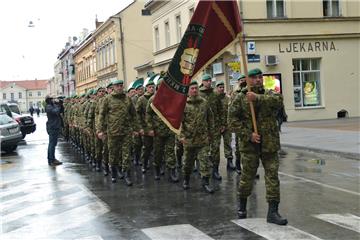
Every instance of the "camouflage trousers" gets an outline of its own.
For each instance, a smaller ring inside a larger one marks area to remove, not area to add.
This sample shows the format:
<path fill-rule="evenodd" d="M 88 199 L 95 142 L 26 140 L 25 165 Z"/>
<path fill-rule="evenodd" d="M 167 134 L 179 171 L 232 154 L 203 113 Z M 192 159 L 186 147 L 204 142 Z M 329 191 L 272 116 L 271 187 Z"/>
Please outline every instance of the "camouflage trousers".
<path fill-rule="evenodd" d="M 198 159 L 200 164 L 200 173 L 201 177 L 210 177 L 210 173 L 211 163 L 209 157 L 209 148 L 208 146 L 204 146 L 196 147 L 184 145 L 184 155 L 183 172 L 184 176 L 187 175 L 189 176 L 193 171 L 194 163 L 196 159 Z"/>
<path fill-rule="evenodd" d="M 152 151 L 153 149 L 153 137 L 149 136 L 142 136 L 142 142 L 143 142 L 141 158 L 141 159 L 143 166 L 146 160 L 148 162 Z"/>
<path fill-rule="evenodd" d="M 279 163 L 278 154 L 277 152 L 273 153 L 269 153 L 241 152 L 243 169 L 242 170 L 241 177 L 239 183 L 238 194 L 240 198 L 247 198 L 251 194 L 254 180 L 256 175 L 259 164 L 260 158 L 265 171 L 265 175 L 266 197 L 267 201 L 275 201 L 280 202 L 280 184 L 278 176 Z"/>
<path fill-rule="evenodd" d="M 239 142 L 240 140 L 238 136 L 236 134 L 235 137 L 235 156 L 237 160 L 238 158 L 241 163 L 241 156 L 239 146 Z"/>
<path fill-rule="evenodd" d="M 130 152 L 131 136 L 125 135 L 123 136 L 108 136 L 108 140 L 109 160 L 109 165 L 121 167 L 123 171 L 128 171 L 126 170 L 130 169 L 131 156 Z"/>
<path fill-rule="evenodd" d="M 174 148 L 175 144 L 175 137 L 174 135 L 170 135 L 168 136 L 155 136 L 154 139 L 154 166 L 156 167 L 160 167 L 163 160 L 164 161 L 165 161 L 166 166 L 169 170 L 176 167 L 175 154 Z"/>
<path fill-rule="evenodd" d="M 95 157 L 96 161 L 102 161 L 103 157 L 103 141 L 97 137 L 95 137 Z"/>
<path fill-rule="evenodd" d="M 212 161 L 213 166 L 219 166 L 220 162 L 220 152 L 221 134 L 219 133 L 215 133 L 213 137 L 213 141 L 212 141 L 210 146 L 211 152 L 211 154 L 213 162 Z"/>
<path fill-rule="evenodd" d="M 132 143 L 133 141 L 133 147 L 132 145 L 133 150 L 133 154 L 135 158 L 136 158 L 140 161 L 142 146 L 143 145 L 141 136 L 133 136 Z"/>
<path fill-rule="evenodd" d="M 109 164 L 109 158 L 108 143 L 108 137 L 106 136 L 104 140 L 102 140 L 103 147 L 102 150 L 102 158 L 103 162 L 105 165 Z"/>
<path fill-rule="evenodd" d="M 175 149 L 176 159 L 181 159 L 177 161 L 181 161 L 181 162 L 182 164 L 182 159 L 184 151 L 183 145 L 179 140 L 177 136 L 175 139 Z"/>
<path fill-rule="evenodd" d="M 223 137 L 224 149 L 224 155 L 226 159 L 233 159 L 232 149 L 231 144 L 232 139 L 231 134 L 231 132 L 227 130 L 226 130 L 220 135 Z"/>

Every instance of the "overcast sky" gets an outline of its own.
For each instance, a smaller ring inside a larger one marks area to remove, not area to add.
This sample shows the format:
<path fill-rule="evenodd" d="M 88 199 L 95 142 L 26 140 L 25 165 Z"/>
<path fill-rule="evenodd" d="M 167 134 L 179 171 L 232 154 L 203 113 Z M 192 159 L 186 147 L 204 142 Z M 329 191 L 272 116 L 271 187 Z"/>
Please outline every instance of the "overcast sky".
<path fill-rule="evenodd" d="M 0 80 L 18 80 L 47 79 L 53 76 L 54 66 L 58 55 L 64 47 L 69 36 L 79 36 L 83 28 L 94 30 L 95 26 L 95 16 L 97 15 L 99 21 L 104 21 L 110 16 L 115 14 L 132 2 L 132 0 L 13 0 L 9 1 L 2 1 L 0 9 L 0 29 L 1 33 L 0 42 L 1 49 L 0 58 Z M 34 27 L 28 27 L 30 21 L 34 22 Z"/>

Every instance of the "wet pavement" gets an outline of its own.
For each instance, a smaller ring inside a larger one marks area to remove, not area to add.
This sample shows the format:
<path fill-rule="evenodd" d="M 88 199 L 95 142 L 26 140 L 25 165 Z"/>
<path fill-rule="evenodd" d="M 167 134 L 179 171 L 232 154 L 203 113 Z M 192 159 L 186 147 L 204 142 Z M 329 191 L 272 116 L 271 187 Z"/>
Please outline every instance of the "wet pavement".
<path fill-rule="evenodd" d="M 140 168 L 135 169 L 133 178 L 135 186 L 128 188 L 122 180 L 112 185 L 111 179 L 93 170 L 68 143 L 60 140 L 56 155 L 64 164 L 55 168 L 48 166 L 46 157 L 47 149 L 47 137 L 45 129 L 46 117 L 35 118 L 38 128 L 35 133 L 26 136 L 25 141 L 14 154 L 2 154 L 0 163 L 1 177 L 0 189 L 1 209 L 1 239 L 133 239 L 243 239 L 247 240 L 274 239 L 343 239 L 356 240 L 360 239 L 360 224 L 359 161 L 336 154 L 312 152 L 299 149 L 283 148 L 287 153 L 281 160 L 280 170 L 281 196 L 280 213 L 288 218 L 289 226 L 281 227 L 266 223 L 267 205 L 265 199 L 264 172 L 259 168 L 260 180 L 256 181 L 248 206 L 249 219 L 237 220 L 236 211 L 236 190 L 239 177 L 235 172 L 227 172 L 224 159 L 221 166 L 222 182 L 213 181 L 216 191 L 212 196 L 203 192 L 197 175 L 193 174 L 191 181 L 191 189 L 184 192 L 180 183 L 174 184 L 167 182 L 167 175 L 159 181 L 154 181 L 152 173 L 142 174 Z"/>

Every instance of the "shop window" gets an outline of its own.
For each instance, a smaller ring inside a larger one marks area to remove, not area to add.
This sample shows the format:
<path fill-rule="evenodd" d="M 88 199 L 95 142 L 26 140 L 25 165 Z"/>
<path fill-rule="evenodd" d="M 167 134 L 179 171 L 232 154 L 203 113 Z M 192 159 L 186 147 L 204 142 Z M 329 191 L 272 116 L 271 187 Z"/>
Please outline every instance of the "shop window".
<path fill-rule="evenodd" d="M 267 7 L 267 17 L 270 18 L 284 18 L 285 16 L 285 7 L 284 0 L 268 0 L 266 1 Z"/>
<path fill-rule="evenodd" d="M 321 106 L 320 78 L 320 59 L 293 59 L 293 77 L 294 99 L 295 107 L 297 108 L 308 107 Z"/>
<path fill-rule="evenodd" d="M 326 17 L 336 17 L 340 16 L 340 0 L 323 0 L 323 16 Z"/>

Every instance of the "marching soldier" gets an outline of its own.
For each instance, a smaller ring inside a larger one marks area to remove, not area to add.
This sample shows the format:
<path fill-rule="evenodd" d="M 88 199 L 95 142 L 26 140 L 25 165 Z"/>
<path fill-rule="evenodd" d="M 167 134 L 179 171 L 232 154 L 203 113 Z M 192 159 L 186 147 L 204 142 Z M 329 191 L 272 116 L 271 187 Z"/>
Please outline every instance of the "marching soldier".
<path fill-rule="evenodd" d="M 194 160 L 199 158 L 200 166 L 200 172 L 202 180 L 202 186 L 207 193 L 213 193 L 214 191 L 209 183 L 211 162 L 208 156 L 209 150 L 209 145 L 213 138 L 213 132 L 214 118 L 209 103 L 203 98 L 199 96 L 199 91 L 197 81 L 193 81 L 190 83 L 188 96 L 184 112 L 180 136 L 180 140 L 183 144 L 184 148 L 184 161 L 183 168 L 184 180 L 183 185 L 184 191 L 190 187 L 190 175 L 193 170 Z"/>
<path fill-rule="evenodd" d="M 157 115 L 153 110 L 150 105 L 155 97 L 153 95 L 149 100 L 147 105 L 146 112 L 146 122 L 149 132 L 149 136 L 152 136 L 154 139 L 154 160 L 155 176 L 155 180 L 160 180 L 160 172 L 161 164 L 164 160 L 169 173 L 169 180 L 174 183 L 179 181 L 176 171 L 176 167 L 174 147 L 175 143 L 175 135 L 165 124 Z M 157 85 L 158 87 L 161 83 L 160 79 Z"/>
<path fill-rule="evenodd" d="M 239 201 L 238 218 L 247 218 L 246 206 L 248 197 L 251 193 L 260 159 L 265 170 L 266 197 L 269 207 L 267 217 L 267 222 L 282 225 L 287 225 L 287 220 L 281 217 L 278 211 L 278 207 L 280 200 L 280 184 L 278 176 L 279 161 L 278 154 L 280 147 L 280 143 L 278 127 L 276 121 L 276 114 L 282 104 L 282 96 L 270 90 L 264 90 L 263 85 L 263 76 L 261 70 L 256 68 L 249 71 L 249 84 L 251 84 L 251 91 L 246 87 L 238 94 L 229 110 L 229 121 L 240 137 L 239 143 L 242 160 L 243 168 L 238 190 Z M 249 106 L 249 102 L 253 102 L 257 121 L 258 133 L 255 133 L 253 129 L 251 112 Z"/>
<path fill-rule="evenodd" d="M 143 144 L 142 140 L 141 135 L 137 135 L 139 136 L 133 136 L 133 151 L 134 163 L 136 166 L 139 165 L 141 154 Z M 133 84 L 133 85 L 135 89 L 135 93 L 132 98 L 131 97 L 134 106 L 136 106 L 138 100 L 144 93 L 143 83 L 143 79 L 141 78 L 142 79 L 137 79 Z"/>
<path fill-rule="evenodd" d="M 208 74 L 204 74 L 202 77 L 202 85 L 200 89 L 200 96 L 206 99 L 213 113 L 214 119 L 214 125 L 212 130 L 213 132 L 213 141 L 209 143 L 210 145 L 211 157 L 213 169 L 213 175 L 214 179 L 219 180 L 223 179 L 219 173 L 220 155 L 220 145 L 221 133 L 225 130 L 224 121 L 223 111 L 222 104 L 220 100 L 216 95 L 214 90 L 211 85 L 211 76 Z"/>
<path fill-rule="evenodd" d="M 111 168 L 112 178 L 112 182 L 116 182 L 117 179 L 118 167 L 125 173 L 125 181 L 128 186 L 132 186 L 131 175 L 131 164 L 130 166 L 131 158 L 130 147 L 132 134 L 137 135 L 138 127 L 135 110 L 131 100 L 126 94 L 123 89 L 123 80 L 115 80 L 112 82 L 113 92 L 106 97 L 100 109 L 100 130 L 98 134 L 98 138 L 104 139 L 105 131 L 108 136 L 109 162 Z"/>

